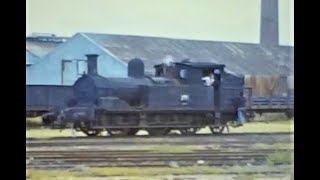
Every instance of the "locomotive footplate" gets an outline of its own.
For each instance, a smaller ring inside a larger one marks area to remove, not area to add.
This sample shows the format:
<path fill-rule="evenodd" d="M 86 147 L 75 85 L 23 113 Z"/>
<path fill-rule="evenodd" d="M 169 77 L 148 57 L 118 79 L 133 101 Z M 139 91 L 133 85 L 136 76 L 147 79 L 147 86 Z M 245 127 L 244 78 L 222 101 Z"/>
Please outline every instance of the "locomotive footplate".
<path fill-rule="evenodd" d="M 182 128 L 198 128 L 210 125 L 218 127 L 226 123 L 215 124 L 215 117 L 212 112 L 212 110 L 201 110 L 203 111 L 195 110 L 160 110 L 130 110 L 124 111 L 114 110 L 97 110 L 95 115 L 96 119 L 93 123 L 93 127 L 98 128 L 106 127 L 107 128 L 161 128 L 168 127 L 177 129 Z"/>

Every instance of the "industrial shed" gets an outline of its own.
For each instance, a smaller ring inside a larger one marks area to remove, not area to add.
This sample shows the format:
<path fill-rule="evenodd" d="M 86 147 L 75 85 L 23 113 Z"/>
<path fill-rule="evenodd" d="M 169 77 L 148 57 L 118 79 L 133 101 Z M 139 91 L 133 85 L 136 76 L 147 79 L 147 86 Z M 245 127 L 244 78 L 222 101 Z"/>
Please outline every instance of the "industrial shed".
<path fill-rule="evenodd" d="M 293 70 L 294 66 L 293 59 L 293 47 L 285 46 L 266 46 L 258 44 L 206 41 L 189 40 L 153 37 L 120 35 L 88 33 L 77 33 L 76 35 L 47 55 L 43 61 L 31 67 L 34 72 L 31 77 L 30 82 L 34 81 L 38 84 L 67 85 L 72 85 L 77 78 L 86 70 L 85 54 L 99 54 L 98 73 L 106 77 L 123 77 L 127 75 L 127 64 L 129 60 L 135 57 L 141 58 L 145 64 L 147 74 L 154 74 L 154 65 L 162 63 L 165 58 L 169 56 L 175 61 L 180 61 L 186 58 L 193 62 L 202 62 L 207 61 L 220 64 L 226 64 L 227 70 L 238 74 L 242 74 L 246 76 L 247 84 L 251 86 L 256 86 L 256 92 L 269 93 L 266 89 L 270 88 L 274 89 L 280 77 L 289 77 L 293 75 Z M 39 74 L 45 74 L 40 77 Z"/>
<path fill-rule="evenodd" d="M 87 72 L 86 54 L 99 54 L 98 69 L 98 73 L 103 76 L 108 77 L 127 77 L 127 67 L 126 63 L 118 59 L 110 53 L 104 48 L 99 45 L 94 41 L 86 36 L 86 34 L 81 33 L 77 33 L 65 42 L 56 47 L 53 51 L 49 52 L 46 56 L 44 56 L 40 62 L 30 67 L 27 72 L 27 85 L 72 85 L 82 74 Z"/>
<path fill-rule="evenodd" d="M 221 64 L 225 64 L 229 72 L 245 75 L 246 79 L 246 85 L 252 87 L 254 95 L 283 95 L 289 88 L 293 92 L 294 52 L 294 47 L 290 46 L 283 46 L 278 44 L 278 0 L 262 0 L 260 44 L 194 40 L 139 36 L 90 33 L 77 33 L 66 42 L 60 44 L 50 51 L 40 55 L 42 61 L 29 67 L 27 74 L 27 84 L 66 85 L 72 85 L 76 79 L 86 72 L 86 54 L 98 54 L 98 73 L 105 77 L 123 77 L 127 76 L 127 63 L 133 58 L 138 57 L 144 61 L 147 74 L 154 74 L 154 65 L 162 63 L 164 59 L 170 57 L 174 61 L 180 61 L 187 58 L 192 62 L 209 62 Z"/>

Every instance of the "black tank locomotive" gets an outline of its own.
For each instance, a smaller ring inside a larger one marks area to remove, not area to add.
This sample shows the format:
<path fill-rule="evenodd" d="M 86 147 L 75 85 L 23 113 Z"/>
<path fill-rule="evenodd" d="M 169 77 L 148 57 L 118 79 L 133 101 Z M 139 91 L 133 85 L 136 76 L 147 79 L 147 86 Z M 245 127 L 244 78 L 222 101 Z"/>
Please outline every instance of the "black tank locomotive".
<path fill-rule="evenodd" d="M 169 65 L 159 65 L 155 66 L 156 72 L 156 77 L 149 77 L 144 74 L 144 63 L 139 59 L 133 59 L 128 64 L 128 78 L 106 78 L 97 74 L 97 55 L 87 55 L 88 59 L 88 73 L 77 80 L 73 86 L 73 90 L 74 98 L 68 102 L 69 107 L 61 111 L 58 119 L 58 123 L 64 126 L 70 122 L 76 130 L 79 130 L 90 136 L 98 135 L 105 130 L 111 135 L 135 135 L 138 130 L 143 129 L 147 131 L 150 135 L 164 135 L 168 133 L 172 130 L 178 130 L 183 134 L 194 134 L 202 128 L 209 126 L 213 133 L 221 133 L 228 122 L 237 120 L 237 108 L 234 102 L 241 97 L 244 87 L 244 77 L 225 72 L 224 65 L 211 63 L 194 63 L 187 61 L 173 63 Z M 214 81 L 212 86 L 205 86 L 202 80 L 203 76 L 208 76 L 208 73 L 212 73 L 214 77 Z"/>

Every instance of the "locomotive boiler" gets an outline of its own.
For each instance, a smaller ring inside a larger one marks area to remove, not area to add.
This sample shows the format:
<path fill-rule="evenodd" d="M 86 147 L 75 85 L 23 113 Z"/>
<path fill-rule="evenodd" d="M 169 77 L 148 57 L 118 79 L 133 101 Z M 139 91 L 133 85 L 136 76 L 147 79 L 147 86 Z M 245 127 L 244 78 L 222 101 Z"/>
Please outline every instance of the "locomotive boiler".
<path fill-rule="evenodd" d="M 225 71 L 225 65 L 205 62 L 192 62 L 188 61 L 174 62 L 169 65 L 161 64 L 155 66 L 156 74 L 152 77 L 144 75 L 144 62 L 137 58 L 133 59 L 128 63 L 128 77 L 124 78 L 108 78 L 100 76 L 97 72 L 97 67 L 98 55 L 92 54 L 87 56 L 88 73 L 79 78 L 73 85 L 73 92 L 74 98 L 68 101 L 68 107 L 61 111 L 55 124 L 65 127 L 67 124 L 71 124 L 75 129 L 83 132 L 89 136 L 93 136 L 98 135 L 105 130 L 111 135 L 135 135 L 138 130 L 145 130 L 151 135 L 163 135 L 167 134 L 172 130 L 178 130 L 183 134 L 194 134 L 201 129 L 208 126 L 212 133 L 221 133 L 228 122 L 234 122 L 237 118 L 237 110 L 238 106 L 236 102 L 240 99 L 244 89 L 244 80 L 243 76 L 236 75 Z M 209 86 L 205 85 L 202 79 L 211 75 L 213 78 L 213 83 Z"/>

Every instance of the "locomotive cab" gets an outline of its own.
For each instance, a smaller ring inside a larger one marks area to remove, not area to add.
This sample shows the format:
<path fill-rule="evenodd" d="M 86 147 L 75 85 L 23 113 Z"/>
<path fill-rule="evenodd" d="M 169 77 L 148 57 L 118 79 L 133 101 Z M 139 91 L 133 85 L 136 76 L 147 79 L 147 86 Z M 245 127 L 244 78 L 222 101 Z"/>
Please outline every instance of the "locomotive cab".
<path fill-rule="evenodd" d="M 173 78 L 177 80 L 182 84 L 206 84 L 205 82 L 205 78 L 211 76 L 211 80 L 218 82 L 215 84 L 221 84 L 219 83 L 221 80 L 221 76 L 224 70 L 225 65 L 212 63 L 202 62 L 197 62 L 184 61 L 180 62 L 176 62 L 169 66 L 165 64 L 161 64 L 157 65 L 154 66 L 156 72 L 155 75 L 157 77 L 164 77 Z"/>

